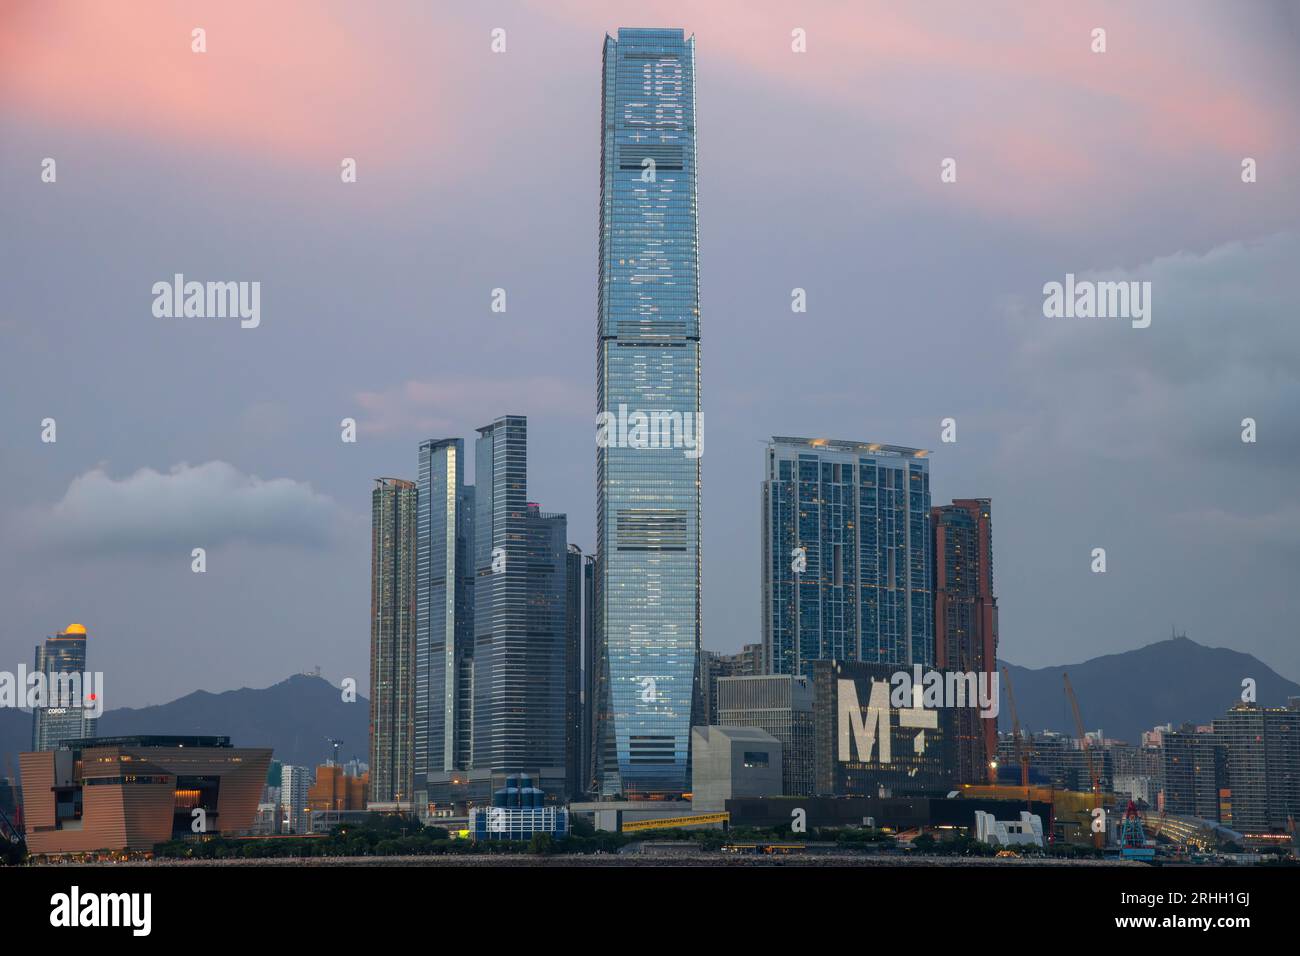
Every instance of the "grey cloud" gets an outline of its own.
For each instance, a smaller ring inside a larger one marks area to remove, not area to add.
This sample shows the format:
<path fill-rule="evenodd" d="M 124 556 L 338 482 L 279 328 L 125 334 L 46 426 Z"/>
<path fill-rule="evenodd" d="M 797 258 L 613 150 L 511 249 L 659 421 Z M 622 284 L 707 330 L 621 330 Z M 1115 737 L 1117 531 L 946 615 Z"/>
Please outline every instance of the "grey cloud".
<path fill-rule="evenodd" d="M 1175 519 L 1197 533 L 1210 539 L 1235 540 L 1255 548 L 1269 549 L 1292 558 L 1300 557 L 1300 505 L 1292 503 L 1278 509 L 1250 515 L 1235 514 L 1216 508 L 1178 514 Z"/>
<path fill-rule="evenodd" d="M 1200 255 L 1180 252 L 1128 269 L 1086 273 L 1080 270 L 1079 279 L 1151 281 L 1154 318 L 1149 329 L 1133 329 L 1125 319 L 1043 318 L 1040 299 L 1021 298 L 1011 307 L 1012 321 L 1022 345 L 1013 361 L 1027 393 L 1024 407 L 1034 411 L 1020 421 L 1019 442 L 1125 458 L 1167 458 L 1240 452 L 1241 419 L 1252 416 L 1258 422 L 1260 439 L 1253 451 L 1259 464 L 1288 465 L 1300 458 L 1300 443 L 1293 411 L 1300 403 L 1300 295 L 1295 282 L 1295 263 L 1300 261 L 1300 234 L 1285 233 L 1254 241 L 1227 243 Z"/>
<path fill-rule="evenodd" d="M 588 390 L 578 383 L 551 377 L 523 377 L 497 380 L 465 377 L 450 377 L 435 381 L 411 381 L 380 391 L 361 391 L 354 397 L 365 413 L 358 423 L 363 430 L 385 433 L 419 433 L 423 438 L 436 432 L 465 436 L 497 415 L 519 413 L 531 416 L 581 417 L 594 406 Z"/>
<path fill-rule="evenodd" d="M 225 461 L 211 461 L 198 465 L 178 464 L 165 473 L 145 467 L 124 478 L 114 479 L 101 465 L 73 479 L 62 499 L 50 506 L 27 510 L 19 520 L 20 533 L 31 547 L 69 554 L 133 554 L 188 553 L 193 547 L 214 548 L 236 542 L 322 548 L 335 541 L 342 526 L 352 519 L 328 497 L 315 492 L 309 484 L 288 478 L 263 479 L 243 473 Z"/>

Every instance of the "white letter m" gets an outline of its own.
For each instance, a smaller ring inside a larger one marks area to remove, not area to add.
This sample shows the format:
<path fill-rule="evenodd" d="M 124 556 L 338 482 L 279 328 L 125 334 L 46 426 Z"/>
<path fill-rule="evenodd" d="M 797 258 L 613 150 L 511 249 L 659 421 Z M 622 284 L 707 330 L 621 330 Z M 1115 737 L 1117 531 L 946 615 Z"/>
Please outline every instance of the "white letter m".
<path fill-rule="evenodd" d="M 859 759 L 863 761 L 870 761 L 873 748 L 879 739 L 879 763 L 891 763 L 889 715 L 889 685 L 887 681 L 872 681 L 865 720 L 857 698 L 855 683 L 851 680 L 839 679 L 838 686 L 839 761 L 848 762 L 852 760 L 852 742 L 856 741 Z"/>

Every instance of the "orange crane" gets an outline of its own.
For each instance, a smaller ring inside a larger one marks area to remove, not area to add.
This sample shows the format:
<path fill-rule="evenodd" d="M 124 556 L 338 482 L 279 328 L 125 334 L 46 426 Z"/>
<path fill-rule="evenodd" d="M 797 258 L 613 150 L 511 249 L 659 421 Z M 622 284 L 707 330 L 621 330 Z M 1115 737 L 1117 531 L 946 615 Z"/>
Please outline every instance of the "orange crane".
<path fill-rule="evenodd" d="M 1078 701 L 1068 677 L 1068 673 L 1063 672 L 1064 687 L 1072 708 L 1076 728 L 1086 760 L 1094 797 L 1095 807 L 1102 807 L 1099 772 L 1095 766 L 1088 738 L 1082 719 Z M 1105 833 L 1101 831 L 1093 831 L 1093 843 L 1095 848 L 1102 849 L 1105 842 Z"/>
<path fill-rule="evenodd" d="M 1003 665 L 1001 669 L 1003 678 L 1007 686 L 1008 699 L 1013 723 L 1013 738 L 1016 756 L 1021 770 L 1021 786 L 1026 789 L 1027 802 L 1029 798 L 1029 762 L 1027 749 L 1024 744 L 1017 713 L 1012 681 L 1007 667 Z"/>

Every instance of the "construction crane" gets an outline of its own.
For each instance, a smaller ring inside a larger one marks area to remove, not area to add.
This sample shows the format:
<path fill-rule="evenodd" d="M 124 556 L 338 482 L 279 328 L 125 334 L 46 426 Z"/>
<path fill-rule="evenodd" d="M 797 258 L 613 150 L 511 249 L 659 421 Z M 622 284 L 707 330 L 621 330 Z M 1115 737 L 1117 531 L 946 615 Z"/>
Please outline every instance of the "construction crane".
<path fill-rule="evenodd" d="M 1029 763 L 1028 752 L 1023 739 L 1016 706 L 1012 681 L 1007 667 L 1003 665 L 1001 669 L 1007 688 L 1008 700 L 1011 711 L 1013 726 L 1013 739 L 1016 757 L 1020 767 L 1021 785 L 1026 791 L 1027 806 L 1031 803 L 1029 785 Z"/>
<path fill-rule="evenodd" d="M 1099 773 L 1094 762 L 1088 737 L 1083 723 L 1077 698 L 1068 677 L 1068 673 L 1063 672 L 1064 687 L 1072 708 L 1076 728 L 1086 760 L 1094 797 L 1094 807 L 1100 808 L 1102 804 Z M 1105 842 L 1105 831 L 1093 831 L 1093 844 L 1096 849 L 1103 849 Z"/>

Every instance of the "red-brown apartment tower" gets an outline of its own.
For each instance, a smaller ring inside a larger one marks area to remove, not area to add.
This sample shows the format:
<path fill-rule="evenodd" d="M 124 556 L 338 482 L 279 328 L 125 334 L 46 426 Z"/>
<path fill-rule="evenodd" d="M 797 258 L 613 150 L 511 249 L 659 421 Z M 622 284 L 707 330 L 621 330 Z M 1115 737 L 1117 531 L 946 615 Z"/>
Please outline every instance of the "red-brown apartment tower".
<path fill-rule="evenodd" d="M 988 688 L 993 688 L 997 665 L 998 626 L 996 598 L 993 594 L 990 498 L 956 499 L 951 504 L 931 508 L 934 572 L 936 663 L 939 669 L 983 673 Z M 997 717 L 981 718 L 977 708 L 966 706 L 958 710 L 956 755 L 958 780 L 964 783 L 996 782 L 996 773 L 991 764 L 997 753 Z"/>

